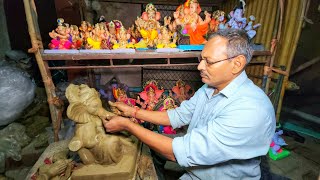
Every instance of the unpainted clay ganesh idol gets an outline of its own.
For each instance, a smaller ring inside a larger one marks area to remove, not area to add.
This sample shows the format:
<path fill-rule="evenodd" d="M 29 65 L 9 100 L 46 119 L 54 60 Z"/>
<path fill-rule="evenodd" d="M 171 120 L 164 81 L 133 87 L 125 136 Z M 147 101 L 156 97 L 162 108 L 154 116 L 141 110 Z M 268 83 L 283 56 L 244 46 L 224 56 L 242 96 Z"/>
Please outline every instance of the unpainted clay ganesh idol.
<path fill-rule="evenodd" d="M 84 166 L 74 171 L 72 175 L 73 179 L 82 179 L 86 178 L 97 179 L 103 179 L 115 177 L 122 173 L 123 179 L 128 179 L 133 176 L 133 172 L 135 168 L 135 164 L 137 153 L 138 140 L 132 136 L 129 136 L 121 134 L 106 134 L 102 122 L 103 119 L 109 119 L 116 114 L 114 114 L 105 110 L 102 106 L 102 103 L 100 99 L 99 94 L 96 90 L 85 85 L 76 85 L 70 84 L 66 91 L 66 96 L 70 103 L 67 110 L 67 117 L 76 122 L 76 126 L 75 133 L 69 144 L 69 150 L 78 152 Z"/>

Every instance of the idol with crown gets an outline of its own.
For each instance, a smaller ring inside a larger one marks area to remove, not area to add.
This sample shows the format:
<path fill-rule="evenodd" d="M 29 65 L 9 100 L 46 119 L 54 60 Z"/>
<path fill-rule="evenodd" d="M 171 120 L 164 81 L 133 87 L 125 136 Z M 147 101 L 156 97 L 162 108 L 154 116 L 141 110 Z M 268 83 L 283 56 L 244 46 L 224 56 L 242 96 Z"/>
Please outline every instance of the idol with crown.
<path fill-rule="evenodd" d="M 88 44 L 90 48 L 95 49 L 107 49 L 107 46 L 103 46 L 102 43 L 106 41 L 109 37 L 109 33 L 108 31 L 105 23 L 99 23 L 95 24 L 94 28 L 89 34 L 88 38 L 86 39 Z"/>
<path fill-rule="evenodd" d="M 181 32 L 182 34 L 190 37 L 190 44 L 202 44 L 206 43 L 204 36 L 208 31 L 209 25 L 208 25 L 211 20 L 211 14 L 210 14 L 206 11 L 204 12 L 205 16 L 205 17 L 204 21 L 200 16 L 201 8 L 199 3 L 198 0 L 187 0 L 184 4 L 179 6 L 173 15 L 175 19 L 174 23 L 175 25 L 173 26 L 181 26 Z"/>
<path fill-rule="evenodd" d="M 120 29 L 118 34 L 117 35 L 117 41 L 114 41 L 113 49 L 119 49 L 130 48 L 134 48 L 134 43 L 132 42 L 127 42 L 129 41 L 131 36 L 123 26 Z"/>
<path fill-rule="evenodd" d="M 58 25 L 56 29 L 49 33 L 49 35 L 52 39 L 48 46 L 49 46 L 50 49 L 71 49 L 72 47 L 72 38 L 70 35 L 70 29 L 69 24 L 64 23 L 64 19 L 62 18 L 57 19 L 57 21 Z"/>
<path fill-rule="evenodd" d="M 173 35 L 168 29 L 167 27 L 163 26 L 160 31 L 159 38 L 157 40 L 157 46 L 155 47 L 160 48 L 175 48 L 176 46 L 176 39 Z"/>
<path fill-rule="evenodd" d="M 149 80 L 151 81 L 147 81 L 144 86 L 144 90 L 140 93 L 139 94 L 138 98 L 136 101 L 137 105 L 138 104 L 144 109 L 152 111 L 157 103 L 159 102 L 159 98 L 160 98 L 164 91 L 163 89 L 159 89 L 157 82 L 154 80 Z M 140 96 L 143 101 L 144 102 L 141 102 L 139 96 Z"/>
<path fill-rule="evenodd" d="M 185 82 L 180 79 L 180 80 L 177 81 L 175 86 L 172 88 L 172 92 L 174 93 L 173 97 L 180 103 L 181 103 L 185 100 L 186 100 L 190 99 L 193 95 L 194 94 L 194 90 L 192 89 L 190 85 L 186 84 Z"/>
<path fill-rule="evenodd" d="M 143 12 L 141 17 L 137 17 L 137 19 L 135 22 L 136 27 L 140 33 L 142 37 L 142 39 L 134 46 L 137 48 L 148 48 L 146 47 L 154 48 L 156 45 L 156 40 L 158 37 L 158 33 L 161 27 L 159 21 L 161 17 L 160 14 L 152 3 L 148 3 L 146 7 L 145 12 Z"/>
<path fill-rule="evenodd" d="M 237 29 L 243 29 L 247 32 L 249 39 L 253 39 L 256 34 L 256 29 L 262 25 L 260 23 L 256 24 L 254 24 L 255 18 L 252 14 L 249 18 L 250 21 L 247 24 L 247 19 L 248 18 L 244 17 L 245 7 L 246 4 L 244 0 L 240 0 L 239 4 L 236 6 L 235 7 L 229 14 L 230 19 L 229 20 L 226 24 L 228 28 Z"/>
<path fill-rule="evenodd" d="M 154 108 L 154 110 L 159 111 L 165 111 L 169 110 L 174 109 L 176 108 L 178 103 L 173 99 L 171 95 L 169 96 L 167 96 L 163 95 L 163 96 L 159 101 Z M 176 131 L 171 127 L 173 126 L 165 126 L 159 125 L 158 130 L 160 133 L 171 134 L 176 134 Z"/>

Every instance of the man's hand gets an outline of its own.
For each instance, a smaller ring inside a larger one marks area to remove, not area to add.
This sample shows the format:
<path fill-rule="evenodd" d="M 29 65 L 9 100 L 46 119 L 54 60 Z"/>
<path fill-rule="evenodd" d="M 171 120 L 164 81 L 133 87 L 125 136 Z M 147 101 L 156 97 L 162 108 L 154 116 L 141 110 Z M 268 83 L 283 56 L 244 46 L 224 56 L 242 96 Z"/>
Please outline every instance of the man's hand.
<path fill-rule="evenodd" d="M 133 123 L 127 118 L 126 118 L 119 116 L 116 116 L 112 117 L 109 121 L 105 120 L 103 120 L 103 124 L 105 128 L 106 132 L 113 133 L 125 130 L 127 130 L 127 126 L 131 124 L 129 123 Z"/>
<path fill-rule="evenodd" d="M 112 108 L 116 108 L 121 111 L 122 115 L 128 117 L 132 117 L 133 114 L 135 110 L 135 108 L 129 106 L 122 102 L 118 102 L 112 103 L 114 102 L 109 101 L 109 106 L 110 104 L 112 110 Z"/>

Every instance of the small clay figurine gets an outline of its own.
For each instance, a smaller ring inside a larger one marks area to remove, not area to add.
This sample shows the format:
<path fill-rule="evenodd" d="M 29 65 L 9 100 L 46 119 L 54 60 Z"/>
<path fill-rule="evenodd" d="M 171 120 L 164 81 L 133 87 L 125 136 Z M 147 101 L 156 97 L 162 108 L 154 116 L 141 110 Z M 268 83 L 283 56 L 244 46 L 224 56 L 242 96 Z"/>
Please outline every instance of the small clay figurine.
<path fill-rule="evenodd" d="M 160 32 L 159 39 L 157 41 L 157 48 L 175 48 L 176 46 L 176 39 L 173 39 L 173 41 L 170 40 L 173 38 L 170 34 L 167 28 L 166 27 L 162 27 Z"/>
<path fill-rule="evenodd" d="M 219 30 L 226 29 L 225 24 L 226 20 L 225 18 L 225 14 L 224 12 L 220 10 L 217 10 L 212 13 L 212 18 L 210 24 L 210 31 L 213 32 L 217 32 Z"/>
<path fill-rule="evenodd" d="M 129 43 L 128 40 L 130 39 L 130 35 L 131 34 L 127 33 L 126 29 L 122 26 L 120 29 L 119 34 L 117 36 L 117 41 L 114 42 L 113 49 L 117 49 L 130 48 L 134 48 L 134 46 L 132 42 Z"/>
<path fill-rule="evenodd" d="M 70 33 L 72 40 L 72 49 L 80 49 L 82 45 L 82 38 L 81 40 L 80 35 L 78 27 L 75 25 L 71 25 L 70 28 Z"/>
<path fill-rule="evenodd" d="M 254 30 L 261 26 L 261 25 L 260 23 L 253 25 L 253 21 L 255 21 L 255 18 L 252 14 L 249 18 L 250 20 L 245 28 L 245 30 L 246 30 L 249 37 L 249 39 L 252 39 L 256 34 L 256 30 Z"/>
<path fill-rule="evenodd" d="M 231 17 L 229 21 L 225 24 L 229 27 L 227 28 L 239 29 L 243 29 L 247 32 L 249 39 L 251 39 L 256 35 L 256 31 L 255 29 L 262 25 L 260 24 L 253 25 L 253 20 L 254 22 L 255 18 L 252 14 L 249 18 L 250 20 L 248 24 L 247 25 L 247 20 L 244 16 L 245 6 L 245 2 L 242 0 L 241 0 L 239 5 L 235 7 L 233 11 L 230 12 L 229 16 Z"/>
<path fill-rule="evenodd" d="M 101 49 L 101 45 L 102 41 L 106 40 L 107 38 L 105 23 L 97 23 L 94 27 L 94 29 L 89 33 L 89 37 L 87 38 L 87 42 L 93 50 L 94 49 Z"/>
<path fill-rule="evenodd" d="M 174 99 L 169 96 L 164 99 L 165 100 L 159 101 L 162 102 L 162 107 L 159 108 L 159 111 L 166 111 L 171 109 L 175 109 L 177 106 Z M 173 126 L 163 126 L 163 133 L 168 134 L 174 134 L 178 133 L 171 127 Z"/>
<path fill-rule="evenodd" d="M 80 27 L 79 26 L 80 35 L 81 39 L 82 37 L 82 48 L 85 49 L 90 49 L 93 47 L 89 45 L 87 41 L 87 38 L 90 37 L 90 34 L 93 28 L 92 27 L 90 23 L 85 21 L 82 21 Z"/>
<path fill-rule="evenodd" d="M 160 14 L 152 3 L 149 3 L 146 7 L 145 12 L 143 12 L 141 17 L 137 17 L 137 19 L 135 23 L 143 39 L 142 39 L 134 46 L 137 48 L 144 48 L 149 47 L 151 48 L 155 47 L 155 42 L 158 36 L 158 32 L 160 28 L 159 18 L 160 20 Z"/>
<path fill-rule="evenodd" d="M 58 25 L 56 29 L 49 33 L 49 35 L 52 39 L 50 45 L 49 43 L 49 48 L 52 49 L 71 49 L 72 44 L 72 40 L 70 34 L 70 29 L 68 24 L 64 23 L 64 19 L 60 18 L 57 21 Z"/>

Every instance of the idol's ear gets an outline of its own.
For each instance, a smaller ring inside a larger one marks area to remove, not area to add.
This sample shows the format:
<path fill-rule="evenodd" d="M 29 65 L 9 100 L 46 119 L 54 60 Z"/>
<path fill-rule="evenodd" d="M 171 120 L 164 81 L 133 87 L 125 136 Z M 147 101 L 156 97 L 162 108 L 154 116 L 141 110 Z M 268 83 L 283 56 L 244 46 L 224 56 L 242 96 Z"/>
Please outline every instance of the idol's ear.
<path fill-rule="evenodd" d="M 161 16 L 160 12 L 156 12 L 156 17 L 155 18 L 157 21 L 160 20 Z"/>
<path fill-rule="evenodd" d="M 201 9 L 200 5 L 198 5 L 197 10 L 197 14 L 200 14 L 201 13 Z"/>
<path fill-rule="evenodd" d="M 150 18 L 148 18 L 148 14 L 145 12 L 143 12 L 141 17 L 143 17 L 141 18 L 146 21 Z"/>

